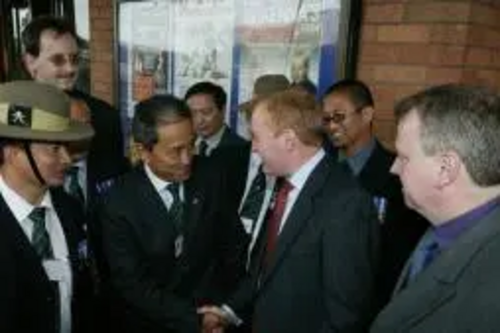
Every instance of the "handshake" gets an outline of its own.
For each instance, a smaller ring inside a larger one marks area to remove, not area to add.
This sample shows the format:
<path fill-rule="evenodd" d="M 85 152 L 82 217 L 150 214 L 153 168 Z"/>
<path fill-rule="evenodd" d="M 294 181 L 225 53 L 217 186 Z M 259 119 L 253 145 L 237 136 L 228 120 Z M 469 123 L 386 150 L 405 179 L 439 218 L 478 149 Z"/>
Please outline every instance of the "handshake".
<path fill-rule="evenodd" d="M 202 319 L 202 333 L 223 333 L 229 325 L 234 325 L 238 326 L 242 323 L 241 319 L 236 316 L 232 310 L 228 307 L 224 305 L 220 307 L 213 305 L 207 305 L 201 307 L 197 309 L 197 313 L 203 316 Z"/>

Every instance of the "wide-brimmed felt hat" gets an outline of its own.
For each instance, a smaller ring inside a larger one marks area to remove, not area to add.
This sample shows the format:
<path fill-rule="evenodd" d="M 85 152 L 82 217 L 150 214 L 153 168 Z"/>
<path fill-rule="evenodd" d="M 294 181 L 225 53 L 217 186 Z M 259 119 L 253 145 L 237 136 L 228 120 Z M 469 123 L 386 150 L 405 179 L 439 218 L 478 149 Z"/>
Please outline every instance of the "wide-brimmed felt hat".
<path fill-rule="evenodd" d="M 90 125 L 70 119 L 70 99 L 63 91 L 56 87 L 48 84 L 31 81 L 16 81 L 0 84 L 0 138 L 6 138 L 35 141 L 66 142 L 89 139 L 94 135 L 94 131 Z"/>
<path fill-rule="evenodd" d="M 253 93 L 258 98 L 253 98 L 250 100 L 239 105 L 240 110 L 247 112 L 252 109 L 258 101 L 271 95 L 288 89 L 290 87 L 290 83 L 286 76 L 279 74 L 266 74 L 257 78 L 254 84 Z"/>

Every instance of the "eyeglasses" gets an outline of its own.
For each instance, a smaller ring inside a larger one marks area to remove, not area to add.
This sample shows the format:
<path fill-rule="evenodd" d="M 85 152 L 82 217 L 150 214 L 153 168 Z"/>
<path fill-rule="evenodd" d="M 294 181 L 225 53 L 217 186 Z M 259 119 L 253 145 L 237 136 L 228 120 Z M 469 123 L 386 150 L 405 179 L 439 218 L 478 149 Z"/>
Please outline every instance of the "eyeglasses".
<path fill-rule="evenodd" d="M 322 117 L 322 120 L 325 125 L 329 125 L 331 123 L 340 124 L 345 121 L 346 117 L 346 114 L 344 113 L 332 113 L 334 114 L 329 114 Z"/>
<path fill-rule="evenodd" d="M 62 67 L 68 63 L 74 66 L 78 66 L 81 60 L 79 54 L 72 54 L 68 55 L 60 54 L 56 54 L 50 57 L 49 56 L 49 60 L 54 66 L 58 67 Z"/>
<path fill-rule="evenodd" d="M 358 114 L 365 106 L 361 107 L 359 107 L 355 109 L 351 112 L 352 111 L 338 110 L 333 110 L 329 112 L 324 112 L 326 113 L 322 118 L 323 123 L 324 125 L 328 125 L 332 123 L 339 124 L 343 123 L 345 121 L 347 117 L 352 115 L 353 114 Z"/>

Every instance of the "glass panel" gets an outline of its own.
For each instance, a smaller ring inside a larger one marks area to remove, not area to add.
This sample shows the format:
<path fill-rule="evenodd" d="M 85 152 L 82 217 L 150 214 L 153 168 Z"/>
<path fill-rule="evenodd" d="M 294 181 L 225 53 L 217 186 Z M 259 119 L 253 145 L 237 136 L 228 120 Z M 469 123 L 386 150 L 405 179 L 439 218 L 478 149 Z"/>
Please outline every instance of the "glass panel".
<path fill-rule="evenodd" d="M 220 84 L 229 95 L 226 118 L 229 124 L 235 128 L 238 120 L 238 105 L 251 97 L 254 80 L 264 74 L 283 74 L 292 82 L 299 83 L 319 95 L 346 71 L 339 71 L 339 65 L 345 57 L 347 34 L 341 35 L 341 29 L 350 18 L 350 4 L 357 1 L 327 0 L 182 0 L 158 1 L 151 0 L 136 2 L 123 1 L 118 4 L 118 21 L 119 99 L 120 109 L 125 111 L 128 119 L 133 116 L 133 104 L 155 93 L 169 92 L 181 97 L 192 84 L 205 80 Z"/>

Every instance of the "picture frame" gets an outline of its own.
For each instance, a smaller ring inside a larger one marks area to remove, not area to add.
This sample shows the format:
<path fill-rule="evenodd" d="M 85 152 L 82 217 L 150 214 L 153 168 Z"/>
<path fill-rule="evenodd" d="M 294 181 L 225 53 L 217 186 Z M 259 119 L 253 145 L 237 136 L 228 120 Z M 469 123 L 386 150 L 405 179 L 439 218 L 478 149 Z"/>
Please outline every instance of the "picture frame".
<path fill-rule="evenodd" d="M 240 104 L 251 98 L 253 83 L 258 76 L 265 74 L 284 74 L 293 84 L 302 84 L 319 98 L 329 86 L 339 79 L 355 77 L 362 6 L 361 0 L 188 0 L 171 0 L 167 1 L 151 0 L 119 0 L 114 3 L 115 23 L 115 69 L 117 86 L 115 99 L 127 123 L 133 116 L 134 105 L 139 101 L 154 94 L 167 93 L 183 98 L 188 87 L 199 81 L 211 81 L 223 87 L 228 95 L 226 121 L 232 127 L 237 126 Z"/>

